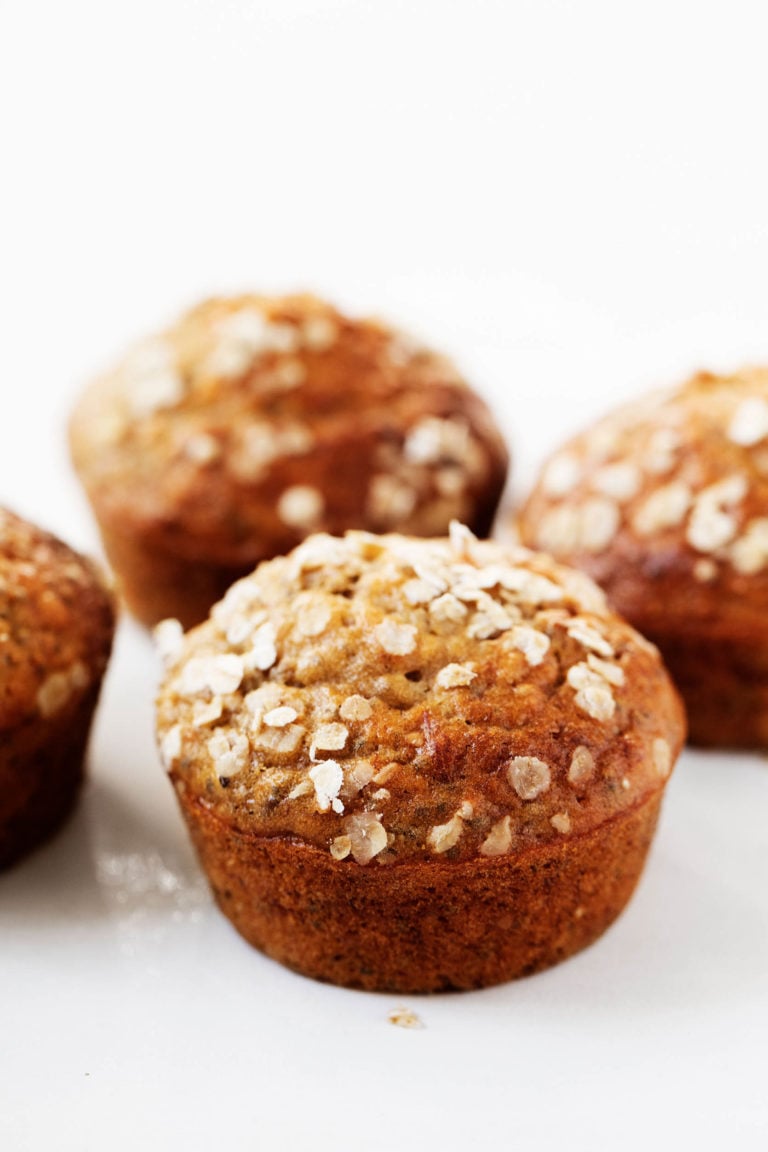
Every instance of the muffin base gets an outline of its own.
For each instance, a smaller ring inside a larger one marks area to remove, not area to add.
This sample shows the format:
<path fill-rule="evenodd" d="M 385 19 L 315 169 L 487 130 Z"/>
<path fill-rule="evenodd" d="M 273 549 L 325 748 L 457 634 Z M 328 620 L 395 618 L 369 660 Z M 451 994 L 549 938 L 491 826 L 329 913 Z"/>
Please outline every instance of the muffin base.
<path fill-rule="evenodd" d="M 106 555 L 117 577 L 119 591 L 129 610 L 143 624 L 150 627 L 169 617 L 177 618 L 186 630 L 206 619 L 212 605 L 221 599 L 233 582 L 251 573 L 256 562 L 238 566 L 228 566 L 171 554 L 152 544 L 145 544 L 140 536 L 117 530 L 101 519 L 99 526 Z"/>
<path fill-rule="evenodd" d="M 94 692 L 82 700 L 76 709 L 66 709 L 53 719 L 30 721 L 4 734 L 0 751 L 0 870 L 8 867 L 47 840 L 65 823 L 76 804 L 84 777 L 84 760 L 92 717 L 98 694 Z"/>
<path fill-rule="evenodd" d="M 689 742 L 698 746 L 740 749 L 768 749 L 768 652 L 762 647 L 758 635 L 749 639 L 724 636 L 672 636 L 668 633 L 656 634 L 651 627 L 645 633 L 661 650 L 666 665 L 684 701 L 688 718 Z"/>
<path fill-rule="evenodd" d="M 625 907 L 639 879 L 658 818 L 661 791 L 593 832 L 529 849 L 518 856 L 483 857 L 467 862 L 436 861 L 361 867 L 352 861 L 334 861 L 326 851 L 289 838 L 266 838 L 235 831 L 187 794 L 179 794 L 182 810 L 218 905 L 243 937 L 266 954 L 305 976 L 353 988 L 408 994 L 479 988 L 526 976 L 561 961 L 596 940 Z"/>

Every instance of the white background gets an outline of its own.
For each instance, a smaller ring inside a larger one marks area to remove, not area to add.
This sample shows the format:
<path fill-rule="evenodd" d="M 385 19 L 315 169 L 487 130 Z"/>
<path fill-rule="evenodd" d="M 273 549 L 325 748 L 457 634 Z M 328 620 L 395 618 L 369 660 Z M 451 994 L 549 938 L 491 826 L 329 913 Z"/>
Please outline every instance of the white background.
<path fill-rule="evenodd" d="M 768 188 L 766 26 L 763 3 L 427 0 L 217 0 L 102 2 L 0 0 L 0 500 L 93 551 L 97 537 L 67 462 L 63 425 L 80 383 L 126 345 L 211 291 L 313 288 L 354 311 L 382 313 L 452 352 L 495 409 L 516 453 L 514 493 L 523 492 L 536 463 L 561 437 L 619 399 L 701 367 L 768 359 Z M 489 992 L 408 1001 L 426 1027 L 406 1032 L 386 1022 L 398 999 L 327 988 L 286 972 L 246 947 L 212 908 L 153 750 L 150 704 L 157 670 L 145 635 L 124 622 L 95 732 L 89 789 L 75 819 L 55 842 L 0 880 L 0 1148 L 15 1150 L 531 1148 L 766 1148 L 768 1133 L 765 1075 L 768 1026 L 768 766 L 756 756 L 685 754 L 671 784 L 657 842 L 634 904 L 598 945 L 552 972 Z"/>

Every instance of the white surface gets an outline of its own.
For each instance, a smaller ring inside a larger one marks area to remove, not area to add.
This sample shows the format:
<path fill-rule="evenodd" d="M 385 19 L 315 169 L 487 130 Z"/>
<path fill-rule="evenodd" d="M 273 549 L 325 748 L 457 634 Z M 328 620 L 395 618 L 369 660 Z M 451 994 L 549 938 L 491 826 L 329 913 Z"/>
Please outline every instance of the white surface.
<path fill-rule="evenodd" d="M 382 2 L 288 0 L 102 3 L 6 0 L 0 7 L 2 414 L 0 421 L 0 498 L 81 546 L 97 547 L 92 525 L 67 464 L 62 425 L 81 380 L 128 342 L 208 291 L 312 287 L 355 309 L 380 311 L 450 349 L 493 402 L 516 451 L 518 492 L 547 448 L 615 400 L 698 367 L 767 357 L 768 182 L 764 5 L 758 3 Z M 645 879 L 627 912 L 597 946 L 553 971 L 486 993 L 408 1000 L 426 1026 L 411 1033 L 386 1022 L 399 999 L 352 993 L 304 981 L 251 951 L 212 908 L 154 752 L 150 726 L 155 663 L 144 634 L 124 623 L 105 691 L 91 755 L 91 783 L 74 821 L 56 841 L 0 880 L 0 1148 L 5 1150 L 242 1149 L 590 1148 L 765 1148 L 768 1135 L 765 1073 L 768 1026 L 768 767 L 759 757 L 685 755 L 673 780 Z"/>

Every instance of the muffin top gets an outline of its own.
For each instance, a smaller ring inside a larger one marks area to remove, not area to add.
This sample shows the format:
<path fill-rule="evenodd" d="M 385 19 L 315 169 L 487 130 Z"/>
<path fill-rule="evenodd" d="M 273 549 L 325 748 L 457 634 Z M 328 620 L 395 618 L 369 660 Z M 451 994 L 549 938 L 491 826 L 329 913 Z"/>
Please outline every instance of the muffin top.
<path fill-rule="evenodd" d="M 110 651 L 113 626 L 113 602 L 94 565 L 59 540 L 0 507 L 0 731 L 7 731 L 17 725 L 55 716 L 100 682 Z"/>
<path fill-rule="evenodd" d="M 177 624 L 165 622 L 157 633 L 168 662 L 158 701 L 158 733 L 163 759 L 178 789 L 245 834 L 294 838 L 360 864 L 465 859 L 506 854 L 530 845 L 586 834 L 607 819 L 639 804 L 663 786 L 684 738 L 682 711 L 655 648 L 607 608 L 603 595 L 588 578 L 527 550 L 478 540 L 456 523 L 449 539 L 427 540 L 353 532 L 340 539 L 318 534 L 233 586 L 205 623 L 183 637 Z"/>
<path fill-rule="evenodd" d="M 693 622 L 713 615 L 713 605 L 729 602 L 729 614 L 768 610 L 768 369 L 756 368 L 725 376 L 700 373 L 676 390 L 658 393 L 613 413 L 577 437 L 549 460 L 519 518 L 523 541 L 583 567 L 603 585 L 622 610 L 637 620 L 676 610 Z M 658 593 L 654 604 L 648 601 L 647 581 L 653 581 Z"/>
<path fill-rule="evenodd" d="M 188 312 L 172 329 L 135 347 L 115 369 L 95 382 L 82 397 L 70 425 L 73 458 L 100 515 L 122 517 L 149 530 L 157 524 L 166 538 L 179 525 L 174 550 L 183 556 L 191 543 L 195 554 L 210 541 L 219 560 L 237 565 L 254 561 L 254 539 L 271 541 L 269 555 L 288 550 L 314 529 L 339 532 L 351 526 L 382 530 L 395 526 L 417 534 L 444 533 L 451 516 L 470 514 L 489 483 L 501 490 L 507 453 L 485 405 L 466 385 L 449 361 L 373 320 L 351 320 L 311 295 L 274 298 L 253 295 L 208 301 Z"/>

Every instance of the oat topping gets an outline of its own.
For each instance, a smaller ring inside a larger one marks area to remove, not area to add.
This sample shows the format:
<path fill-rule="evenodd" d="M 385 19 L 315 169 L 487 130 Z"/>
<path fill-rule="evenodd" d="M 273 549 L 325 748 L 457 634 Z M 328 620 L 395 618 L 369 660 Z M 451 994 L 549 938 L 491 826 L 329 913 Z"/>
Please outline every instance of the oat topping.
<path fill-rule="evenodd" d="M 709 558 L 699 558 L 694 562 L 693 569 L 693 574 L 695 579 L 700 582 L 705 583 L 711 582 L 716 579 L 718 572 L 717 564 Z M 738 568 L 738 564 L 734 556 L 734 565 Z M 735 550 L 739 542 L 734 545 Z"/>
<path fill-rule="evenodd" d="M 370 718 L 373 712 L 373 709 L 369 701 L 364 697 L 357 694 L 353 694 L 344 700 L 339 709 L 339 714 L 343 720 L 350 722 L 360 721 L 364 721 Z"/>
<path fill-rule="evenodd" d="M 551 642 L 546 634 L 533 627 L 521 624 L 513 626 L 510 633 L 510 641 L 513 647 L 522 652 L 530 666 L 535 667 L 541 664 L 549 650 Z"/>
<path fill-rule="evenodd" d="M 277 514 L 284 523 L 291 527 L 302 529 L 312 528 L 319 521 L 324 509 L 324 499 L 321 493 L 315 488 L 305 485 L 297 485 L 284 490 L 277 503 Z"/>
<path fill-rule="evenodd" d="M 194 727 L 205 727 L 218 721 L 221 717 L 223 713 L 223 702 L 221 696 L 213 696 L 210 701 L 196 701 L 193 706 L 193 710 L 192 723 Z"/>
<path fill-rule="evenodd" d="M 529 801 L 535 799 L 549 788 L 551 780 L 551 772 L 548 764 L 535 757 L 523 756 L 515 756 L 509 763 L 507 767 L 507 774 L 510 782 L 518 795 L 522 800 Z"/>
<path fill-rule="evenodd" d="M 400 477 L 386 473 L 374 475 L 370 480 L 366 509 L 373 520 L 388 525 L 404 521 L 411 515 L 418 501 L 418 494 L 412 485 Z"/>
<path fill-rule="evenodd" d="M 567 672 L 567 683 L 576 690 L 575 701 L 577 707 L 598 721 L 608 721 L 612 719 L 615 711 L 615 701 L 609 685 L 601 673 L 597 672 L 586 663 L 582 662 L 574 665 Z"/>
<path fill-rule="evenodd" d="M 182 731 L 181 726 L 177 724 L 170 728 L 163 737 L 160 744 L 161 759 L 167 771 L 171 768 L 180 757 L 182 752 Z"/>
<path fill-rule="evenodd" d="M 485 856 L 497 856 L 506 854 L 510 849 L 512 842 L 511 817 L 507 815 L 493 825 L 488 835 L 480 847 L 480 853 Z"/>
<path fill-rule="evenodd" d="M 379 644 L 390 655 L 402 656 L 413 652 L 416 647 L 417 629 L 412 625 L 406 624 L 400 625 L 390 619 L 386 619 L 376 627 L 375 634 Z"/>
<path fill-rule="evenodd" d="M 748 522 L 741 536 L 732 543 L 730 550 L 731 560 L 736 571 L 744 575 L 753 575 L 763 570 L 768 564 L 768 518 L 760 517 Z"/>
<path fill-rule="evenodd" d="M 349 732 L 345 725 L 333 722 L 320 725 L 315 731 L 312 741 L 310 756 L 313 760 L 317 751 L 338 751 L 343 750 L 348 740 Z"/>
<path fill-rule="evenodd" d="M 574 748 L 568 773 L 568 781 L 577 788 L 589 782 L 594 775 L 596 767 L 593 755 L 585 746 L 581 745 Z"/>
<path fill-rule="evenodd" d="M 352 844 L 351 838 L 347 835 L 341 835 L 333 839 L 330 846 L 330 854 L 336 860 L 341 860 L 345 859 L 351 854 Z"/>
<path fill-rule="evenodd" d="M 358 864 L 366 864 L 384 850 L 387 846 L 388 840 L 386 831 L 382 825 L 378 814 L 364 812 L 357 815 L 350 815 L 343 823 L 351 844 L 351 852 L 354 859 Z"/>
<path fill-rule="evenodd" d="M 263 722 L 267 727 L 276 728 L 283 728 L 291 724 L 297 719 L 298 715 L 297 711 L 293 708 L 288 706 L 278 706 L 265 713 L 263 717 Z"/>
<path fill-rule="evenodd" d="M 628 462 L 617 462 L 603 467 L 592 475 L 591 483 L 593 488 L 604 495 L 622 503 L 632 499 L 640 490 L 642 483 L 642 476 L 640 470 L 634 465 Z"/>
<path fill-rule="evenodd" d="M 441 854 L 453 848 L 458 842 L 464 830 L 466 820 L 471 818 L 473 814 L 472 806 L 466 801 L 462 806 L 448 822 L 432 827 L 427 836 L 427 841 L 432 850 L 436 853 Z"/>
<path fill-rule="evenodd" d="M 683 522 L 692 501 L 692 494 L 688 486 L 681 482 L 673 481 L 658 488 L 648 496 L 636 511 L 633 518 L 633 525 L 637 533 L 642 536 L 648 536 L 669 528 L 675 528 Z"/>
<path fill-rule="evenodd" d="M 124 361 L 118 373 L 118 379 L 129 406 L 130 414 L 138 420 L 152 415 L 158 410 L 176 405 L 182 400 L 185 394 L 185 384 L 177 369 L 172 347 L 165 341 L 159 338 L 146 341 L 135 348 Z"/>
<path fill-rule="evenodd" d="M 449 689 L 467 686 L 475 679 L 477 675 L 469 665 L 464 664 L 452 663 L 442 668 L 438 673 L 436 679 L 436 684 L 438 688 Z"/>
<path fill-rule="evenodd" d="M 432 417 L 426 417 L 411 429 L 406 438 L 404 446 L 404 456 L 409 462 L 417 464 L 430 464 L 440 461 L 454 460 L 461 463 L 465 458 L 469 442 L 469 429 L 464 423 Z"/>
<path fill-rule="evenodd" d="M 702 553 L 715 551 L 733 539 L 737 530 L 737 519 L 730 509 L 742 500 L 746 493 L 747 485 L 743 476 L 734 475 L 704 489 L 696 498 L 687 529 L 686 537 L 691 546 Z"/>
<path fill-rule="evenodd" d="M 215 771 L 220 780 L 224 780 L 243 771 L 246 767 L 250 758 L 250 745 L 248 739 L 242 734 L 233 730 L 217 729 L 207 742 L 208 752 L 213 762 Z"/>
<path fill-rule="evenodd" d="M 743 446 L 752 446 L 757 444 L 768 437 L 768 402 L 763 397 L 751 396 L 741 401 L 734 412 L 726 435 L 736 444 Z"/>
<path fill-rule="evenodd" d="M 53 673 L 46 678 L 38 690 L 36 699 L 38 711 L 44 719 L 48 719 L 62 710 L 72 698 L 84 689 L 90 683 L 90 678 L 87 668 L 80 662 L 76 662 L 67 669 Z"/>
<path fill-rule="evenodd" d="M 344 805 L 338 797 L 343 783 L 343 770 L 337 761 L 329 759 L 319 763 L 309 770 L 308 775 L 314 785 L 317 805 L 320 811 L 325 812 L 332 807 L 335 812 L 340 813 L 344 811 Z"/>
<path fill-rule="evenodd" d="M 633 703 L 617 708 L 640 660 L 656 668 L 657 654 L 612 616 L 589 581 L 559 568 L 547 558 L 482 540 L 457 527 L 450 542 L 350 533 L 344 540 L 313 536 L 287 557 L 275 559 L 232 587 L 208 623 L 180 638 L 173 628 L 167 634 L 182 649 L 168 669 L 162 705 L 172 736 L 162 755 L 174 777 L 207 772 L 206 803 L 233 805 L 246 828 L 246 808 L 277 836 L 308 827 L 310 840 L 337 861 L 388 867 L 398 857 L 465 859 L 506 855 L 520 836 L 546 839 L 568 834 L 576 800 L 589 809 L 593 793 L 616 795 L 617 774 L 601 751 L 628 725 Z M 560 719 L 569 712 L 586 729 L 583 713 L 601 725 L 589 727 L 588 744 L 558 751 Z M 551 708 L 553 728 L 515 750 L 531 754 L 510 755 L 510 742 L 522 740 L 533 718 Z M 494 731 L 504 750 L 494 755 Z"/>
<path fill-rule="evenodd" d="M 578 457 L 570 453 L 561 453 L 551 459 L 545 468 L 541 481 L 543 489 L 549 496 L 556 497 L 565 496 L 580 483 L 583 473 L 583 467 Z"/>

